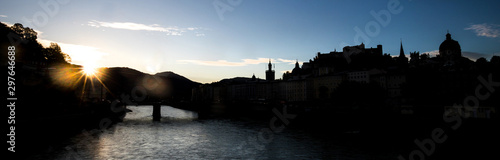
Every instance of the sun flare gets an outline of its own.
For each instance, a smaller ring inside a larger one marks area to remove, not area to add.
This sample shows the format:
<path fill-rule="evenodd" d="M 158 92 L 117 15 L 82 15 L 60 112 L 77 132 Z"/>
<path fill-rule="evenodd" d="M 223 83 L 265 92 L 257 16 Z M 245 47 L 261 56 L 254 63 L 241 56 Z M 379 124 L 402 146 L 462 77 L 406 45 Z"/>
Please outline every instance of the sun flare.
<path fill-rule="evenodd" d="M 98 71 L 96 66 L 94 65 L 84 65 L 83 68 L 83 70 L 82 70 L 85 75 L 91 77 L 91 76 L 95 76 L 96 75 Z"/>

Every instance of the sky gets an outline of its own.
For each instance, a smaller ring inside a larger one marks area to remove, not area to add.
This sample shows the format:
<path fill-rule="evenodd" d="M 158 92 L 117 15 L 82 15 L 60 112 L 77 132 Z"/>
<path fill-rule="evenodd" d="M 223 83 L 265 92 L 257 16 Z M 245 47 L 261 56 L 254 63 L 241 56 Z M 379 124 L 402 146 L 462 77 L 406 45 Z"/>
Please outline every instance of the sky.
<path fill-rule="evenodd" d="M 226 78 L 255 76 L 265 79 L 265 71 L 270 58 L 275 67 L 277 79 L 281 77 L 283 72 L 292 70 L 296 61 L 302 63 L 314 58 L 318 52 L 325 53 L 335 50 L 341 51 L 344 46 L 353 46 L 364 42 L 366 49 L 382 43 L 384 52 L 393 55 L 398 55 L 401 41 L 408 56 L 410 51 L 435 54 L 448 31 L 460 44 L 464 55 L 474 59 L 482 56 L 488 59 L 493 55 L 500 55 L 500 1 L 492 0 L 485 1 L 455 0 L 310 0 L 160 0 L 136 1 L 126 0 L 118 1 L 96 0 L 78 1 L 74 0 L 0 1 L 0 22 L 8 24 L 20 23 L 27 27 L 33 28 L 39 33 L 38 41 L 46 46 L 52 42 L 58 43 L 64 52 L 70 55 L 74 64 L 104 67 L 127 67 L 151 74 L 167 71 L 172 71 L 197 82 L 206 83 L 214 82 Z"/>

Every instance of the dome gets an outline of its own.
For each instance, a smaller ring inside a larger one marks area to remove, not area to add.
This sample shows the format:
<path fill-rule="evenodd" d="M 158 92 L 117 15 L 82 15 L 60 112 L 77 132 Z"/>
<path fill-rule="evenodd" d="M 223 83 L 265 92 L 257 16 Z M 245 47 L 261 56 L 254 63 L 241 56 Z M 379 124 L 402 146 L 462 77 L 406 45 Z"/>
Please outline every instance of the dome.
<path fill-rule="evenodd" d="M 451 38 L 451 34 L 447 33 L 449 34 L 446 34 L 446 40 L 442 42 L 439 48 L 439 52 L 441 56 L 446 57 L 460 57 L 461 55 L 461 48 L 459 43 Z"/>

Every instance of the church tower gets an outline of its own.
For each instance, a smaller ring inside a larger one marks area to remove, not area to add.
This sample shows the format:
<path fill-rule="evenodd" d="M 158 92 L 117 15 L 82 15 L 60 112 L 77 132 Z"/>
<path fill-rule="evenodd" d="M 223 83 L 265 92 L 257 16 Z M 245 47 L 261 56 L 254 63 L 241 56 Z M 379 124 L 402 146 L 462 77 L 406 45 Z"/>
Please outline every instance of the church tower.
<path fill-rule="evenodd" d="M 276 71 L 272 70 L 272 66 L 271 61 L 269 58 L 268 70 L 266 72 L 266 80 L 269 81 L 274 81 L 275 79 L 275 72 Z"/>
<path fill-rule="evenodd" d="M 400 49 L 400 53 L 399 57 L 405 57 L 403 46 L 402 44 L 402 40 L 401 39 L 400 46 L 401 44 Z"/>
<path fill-rule="evenodd" d="M 405 56 L 403 47 L 402 43 L 402 39 L 401 41 L 400 52 L 399 57 L 397 57 L 397 59 L 398 63 L 403 65 L 408 63 L 408 58 Z"/>

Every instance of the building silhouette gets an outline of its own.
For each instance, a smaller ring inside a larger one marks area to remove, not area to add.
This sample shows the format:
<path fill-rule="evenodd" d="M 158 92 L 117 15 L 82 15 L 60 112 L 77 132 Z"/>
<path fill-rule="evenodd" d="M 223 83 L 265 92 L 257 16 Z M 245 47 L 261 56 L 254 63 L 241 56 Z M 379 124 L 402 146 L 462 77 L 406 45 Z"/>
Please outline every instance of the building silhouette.
<path fill-rule="evenodd" d="M 275 101 L 299 104 L 318 105 L 334 107 L 348 107 L 353 105 L 378 106 L 389 108 L 395 113 L 407 114 L 442 113 L 443 107 L 463 100 L 462 95 L 475 86 L 477 81 L 478 71 L 483 71 L 470 60 L 462 56 L 459 43 L 451 38 L 451 34 L 447 33 L 446 38 L 439 47 L 440 54 L 432 58 L 428 53 L 410 52 L 410 61 L 406 55 L 401 40 L 399 55 L 394 57 L 388 54 L 384 54 L 380 44 L 375 48 L 365 48 L 364 44 L 343 47 L 341 52 L 335 50 L 328 53 L 322 53 L 318 52 L 316 56 L 301 65 L 297 60 L 294 68 L 284 73 L 282 79 L 275 80 L 275 73 L 270 59 L 266 73 L 266 79 L 262 80 L 258 78 L 239 78 L 227 79 L 214 83 L 205 85 L 195 90 L 208 102 L 221 102 L 225 103 L 244 102 L 263 102 L 267 103 Z M 480 106 L 484 112 L 476 112 L 484 117 L 491 117 L 489 112 L 494 113 L 495 109 L 487 106 Z M 488 62 L 477 63 L 486 66 Z M 445 107 L 446 111 L 451 109 Z M 500 62 L 497 57 L 496 62 Z"/>
<path fill-rule="evenodd" d="M 275 72 L 276 71 L 272 70 L 272 66 L 271 61 L 270 59 L 268 65 L 268 70 L 266 72 L 266 80 L 269 81 L 274 81 L 275 79 Z"/>
<path fill-rule="evenodd" d="M 446 39 L 442 42 L 439 48 L 439 57 L 440 55 L 443 59 L 445 63 L 445 65 L 452 65 L 462 57 L 461 48 L 459 43 L 451 38 L 451 34 L 448 32 L 446 35 Z"/>
<path fill-rule="evenodd" d="M 302 67 L 297 60 L 291 72 L 284 73 L 283 78 L 279 80 L 275 80 L 275 72 L 272 68 L 272 64 L 270 59 L 267 67 L 265 80 L 257 79 L 253 74 L 251 78 L 241 78 L 226 79 L 209 85 L 205 85 L 196 91 L 202 91 L 198 94 L 205 94 L 210 98 L 199 98 L 214 102 L 257 101 L 281 100 L 289 102 L 298 102 L 313 101 L 321 99 L 325 100 L 333 98 L 333 93 L 338 86 L 344 82 L 351 82 L 367 84 L 375 81 L 386 89 L 391 90 L 393 97 L 400 96 L 400 86 L 404 81 L 394 81 L 392 77 L 397 77 L 402 75 L 392 73 L 394 71 L 386 71 L 369 66 L 380 62 L 382 57 L 385 57 L 386 61 L 394 60 L 388 55 L 383 55 L 382 45 L 378 45 L 377 48 L 365 48 L 364 44 L 353 46 L 348 46 L 344 47 L 342 52 L 333 51 L 329 53 L 318 53 L 316 57 L 308 62 L 303 62 Z M 352 57 L 354 65 L 360 65 L 359 68 L 348 67 L 353 65 L 348 63 L 345 56 L 346 54 Z M 365 67 L 366 64 L 357 62 L 364 60 L 373 61 Z M 208 91 L 213 93 L 200 93 L 204 91 Z M 394 61 L 393 65 L 397 65 Z M 404 80 L 404 77 L 399 79 Z"/>
<path fill-rule="evenodd" d="M 398 64 L 403 65 L 409 64 L 408 63 L 408 59 L 405 54 L 404 51 L 402 41 L 401 39 L 400 49 L 400 53 L 398 57 L 397 56 L 397 60 Z"/>

